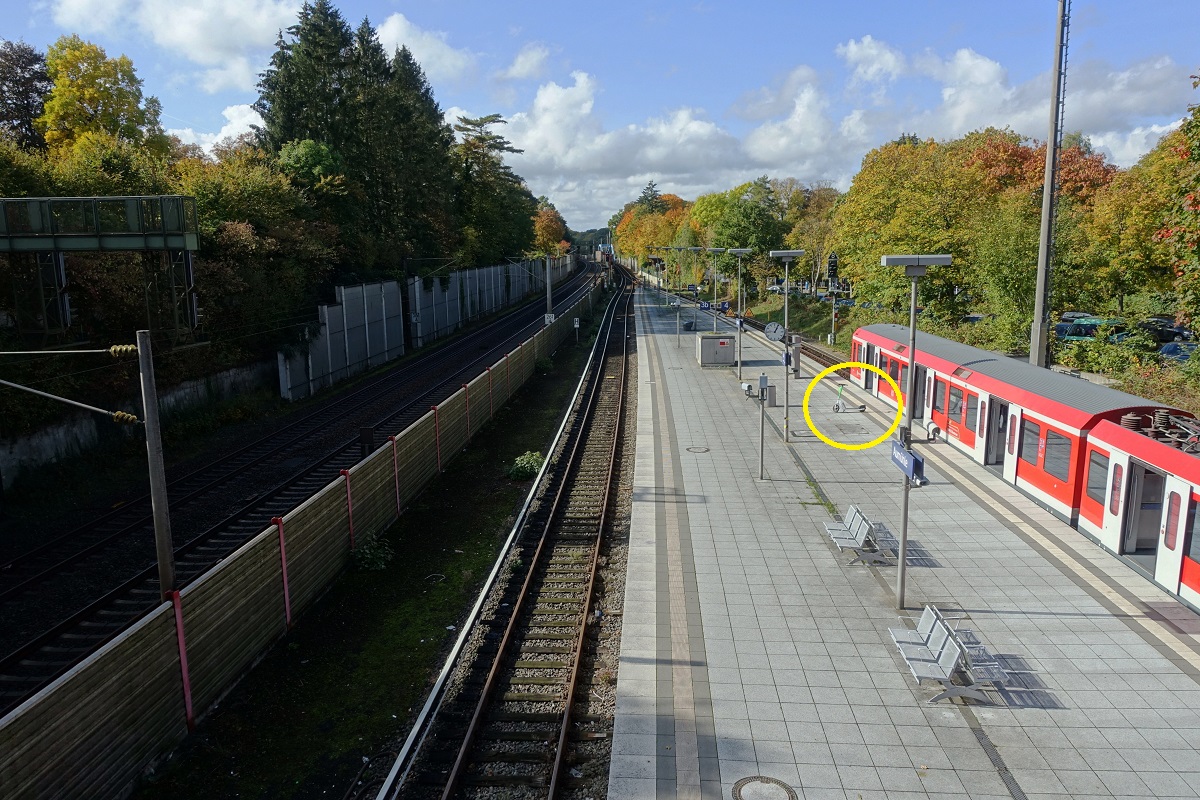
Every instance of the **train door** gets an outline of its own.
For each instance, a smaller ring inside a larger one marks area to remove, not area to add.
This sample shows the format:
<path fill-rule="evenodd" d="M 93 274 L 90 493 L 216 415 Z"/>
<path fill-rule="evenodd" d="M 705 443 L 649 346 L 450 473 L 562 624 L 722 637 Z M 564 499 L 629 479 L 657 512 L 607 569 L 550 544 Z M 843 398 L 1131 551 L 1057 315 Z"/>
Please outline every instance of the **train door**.
<path fill-rule="evenodd" d="M 1020 429 L 1021 417 L 1021 409 L 1017 407 L 1010 407 L 1008 414 L 1005 434 L 1002 443 L 1003 464 L 1002 471 L 1004 479 L 1007 483 L 1015 485 L 1018 456 L 1018 433 Z"/>
<path fill-rule="evenodd" d="M 873 393 L 874 380 L 875 374 L 872 370 L 863 370 L 864 376 L 864 388 L 869 393 Z M 875 364 L 876 347 L 871 344 L 866 344 L 865 357 L 863 361 L 868 364 Z"/>
<path fill-rule="evenodd" d="M 985 415 L 985 444 L 984 465 L 1000 471 L 1005 461 L 1005 450 L 1009 416 L 1009 403 L 993 395 L 990 399 Z"/>
<path fill-rule="evenodd" d="M 1173 594 L 1178 594 L 1181 580 L 1182 562 L 1183 555 L 1186 545 L 1186 522 L 1188 518 L 1188 508 L 1191 496 L 1191 485 L 1174 476 L 1167 476 L 1165 482 L 1165 496 L 1158 534 L 1157 547 L 1157 555 L 1154 574 L 1154 580 Z"/>
<path fill-rule="evenodd" d="M 1160 524 L 1162 520 L 1166 478 L 1165 474 L 1131 458 L 1129 465 L 1129 473 L 1126 481 L 1125 512 L 1123 519 L 1120 553 L 1150 575 L 1154 575 L 1158 545 Z"/>

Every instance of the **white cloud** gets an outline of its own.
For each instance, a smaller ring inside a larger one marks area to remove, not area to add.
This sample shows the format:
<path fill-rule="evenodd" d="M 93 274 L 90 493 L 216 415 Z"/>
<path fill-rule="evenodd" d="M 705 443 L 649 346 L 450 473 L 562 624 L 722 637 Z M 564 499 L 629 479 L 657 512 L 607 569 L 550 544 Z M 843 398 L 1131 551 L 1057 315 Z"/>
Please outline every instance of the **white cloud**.
<path fill-rule="evenodd" d="M 498 73 L 498 77 L 505 80 L 519 80 L 536 79 L 542 76 L 550 51 L 546 46 L 535 43 L 527 43 L 518 53 L 511 65 L 506 69 Z"/>
<path fill-rule="evenodd" d="M 834 52 L 853 68 L 849 85 L 865 84 L 890 83 L 905 72 L 906 60 L 903 54 L 897 49 L 868 35 L 860 39 L 837 45 Z"/>
<path fill-rule="evenodd" d="M 1105 153 L 1113 163 L 1126 168 L 1133 165 L 1144 155 L 1156 146 L 1162 137 L 1179 127 L 1180 120 L 1170 124 L 1160 125 L 1139 126 L 1127 131 L 1114 131 L 1094 133 L 1088 136 L 1094 148 Z"/>
<path fill-rule="evenodd" d="M 112 0 L 53 0 L 52 8 L 55 21 L 65 28 L 83 33 L 108 31 L 132 27 L 176 58 L 207 67 L 198 73 L 199 84 L 205 91 L 214 92 L 226 89 L 253 90 L 262 64 L 266 63 L 279 31 L 295 22 L 301 3 L 296 0 Z"/>
<path fill-rule="evenodd" d="M 249 104 L 242 104 L 227 107 L 222 113 L 226 120 L 226 124 L 216 133 L 198 132 L 191 128 L 173 129 L 168 129 L 167 133 L 179 137 L 182 141 L 199 145 L 207 151 L 211 152 L 213 145 L 228 137 L 235 137 L 250 131 L 254 125 L 262 125 L 263 121 L 258 113 Z"/>
<path fill-rule="evenodd" d="M 775 87 L 764 87 L 744 93 L 734 104 L 731 111 L 734 115 L 747 120 L 758 121 L 769 119 L 790 112 L 795 97 L 804 87 L 818 84 L 817 72 L 804 64 L 792 69 Z"/>
<path fill-rule="evenodd" d="M 467 50 L 454 48 L 447 43 L 446 33 L 425 31 L 412 23 L 401 13 L 394 13 L 377 27 L 378 36 L 385 49 L 389 54 L 402 45 L 407 46 L 432 83 L 443 81 L 460 81 L 468 77 L 476 68 L 476 56 Z"/>

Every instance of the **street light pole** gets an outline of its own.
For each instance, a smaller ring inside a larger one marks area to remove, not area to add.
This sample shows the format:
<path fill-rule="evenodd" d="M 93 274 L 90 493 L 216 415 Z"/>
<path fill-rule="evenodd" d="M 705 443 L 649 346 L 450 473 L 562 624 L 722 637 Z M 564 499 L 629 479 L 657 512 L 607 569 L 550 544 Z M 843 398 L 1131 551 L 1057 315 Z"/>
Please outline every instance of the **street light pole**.
<path fill-rule="evenodd" d="M 547 316 L 545 324 L 549 325 L 549 317 L 553 312 L 552 297 L 551 274 L 551 257 L 547 254 L 546 259 L 546 312 Z"/>
<path fill-rule="evenodd" d="M 918 295 L 918 278 L 926 274 L 927 266 L 951 264 L 951 256 L 944 254 L 934 255 L 897 255 L 881 257 L 881 266 L 905 266 L 905 275 L 911 278 L 908 362 L 908 377 L 904 402 L 905 410 L 905 426 L 901 432 L 901 443 L 909 453 L 913 452 L 912 430 L 914 415 L 914 406 L 916 371 L 916 318 Z M 906 570 L 909 508 L 911 485 L 911 479 L 906 473 L 902 486 L 901 526 L 897 558 L 898 568 L 896 583 L 897 609 L 902 611 L 905 606 Z"/>
<path fill-rule="evenodd" d="M 788 324 L 789 290 L 790 264 L 794 259 L 805 255 L 805 250 L 777 250 L 770 252 L 770 256 L 783 260 L 785 268 L 785 275 L 783 301 L 784 305 L 784 328 L 783 351 L 784 377 L 784 409 L 783 438 L 784 442 L 789 442 L 789 423 L 790 401 L 789 393 L 791 364 L 791 357 Z"/>
<path fill-rule="evenodd" d="M 693 294 L 693 326 L 692 330 L 695 331 L 696 327 L 698 307 L 699 286 Z M 698 265 L 699 253 L 705 249 L 701 247 L 689 247 L 688 250 L 693 253 L 693 275 L 695 277 L 696 267 Z"/>
<path fill-rule="evenodd" d="M 717 273 L 715 265 L 712 265 L 710 258 L 710 265 L 712 269 L 713 290 L 712 293 L 713 297 L 711 310 L 713 314 L 713 332 L 717 333 Z M 706 251 L 711 254 L 719 254 L 725 252 L 725 248 L 710 248 Z"/>
<path fill-rule="evenodd" d="M 751 248 L 732 248 L 727 250 L 728 254 L 736 255 L 738 259 L 738 290 L 737 313 L 737 343 L 738 381 L 742 379 L 742 329 L 744 325 L 744 316 L 742 274 L 742 256 L 751 252 Z"/>

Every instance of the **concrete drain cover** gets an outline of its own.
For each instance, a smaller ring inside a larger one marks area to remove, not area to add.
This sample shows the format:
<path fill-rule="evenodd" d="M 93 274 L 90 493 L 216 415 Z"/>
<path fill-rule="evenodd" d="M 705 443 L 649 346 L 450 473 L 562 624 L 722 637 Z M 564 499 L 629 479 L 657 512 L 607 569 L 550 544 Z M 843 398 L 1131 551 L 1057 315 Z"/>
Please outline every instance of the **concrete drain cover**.
<path fill-rule="evenodd" d="M 798 800 L 798 796 L 795 790 L 784 782 L 774 778 L 763 776 L 752 776 L 741 779 L 734 784 L 732 791 L 732 797 L 736 800 Z"/>
<path fill-rule="evenodd" d="M 710 448 L 706 447 L 698 446 L 694 446 L 692 447 L 686 447 L 687 451 L 693 453 L 705 453 L 710 452 Z"/>

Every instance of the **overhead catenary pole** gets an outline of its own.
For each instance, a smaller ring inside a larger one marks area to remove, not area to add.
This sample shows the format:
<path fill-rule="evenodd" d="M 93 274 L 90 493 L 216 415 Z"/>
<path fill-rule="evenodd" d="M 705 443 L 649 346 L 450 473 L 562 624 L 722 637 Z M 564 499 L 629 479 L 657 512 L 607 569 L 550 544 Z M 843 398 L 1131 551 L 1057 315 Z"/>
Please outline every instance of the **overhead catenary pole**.
<path fill-rule="evenodd" d="M 1045 165 L 1034 312 L 1032 323 L 1029 363 L 1046 368 L 1048 359 L 1049 314 L 1048 301 L 1051 263 L 1053 258 L 1054 228 L 1056 205 L 1056 180 L 1058 153 L 1061 143 L 1061 112 L 1066 45 L 1068 28 L 1068 0 L 1059 0 L 1059 8 L 1053 74 L 1053 84 Z"/>
<path fill-rule="evenodd" d="M 137 340 L 148 460 L 152 507 L 160 587 L 160 591 L 164 597 L 175 588 L 175 575 L 172 538 L 159 415 L 158 400 L 156 391 L 150 332 L 146 330 L 137 331 Z"/>
<path fill-rule="evenodd" d="M 717 273 L 715 264 L 712 264 L 710 258 L 710 264 L 712 271 L 713 288 L 712 293 L 713 298 L 711 310 L 713 314 L 713 332 L 717 333 Z M 706 250 L 711 254 L 719 254 L 725 252 L 725 248 L 710 248 Z"/>
<path fill-rule="evenodd" d="M 550 322 L 550 317 L 553 313 L 551 275 L 551 258 L 548 254 L 546 257 L 546 312 L 547 316 L 546 321 L 547 326 Z"/>

